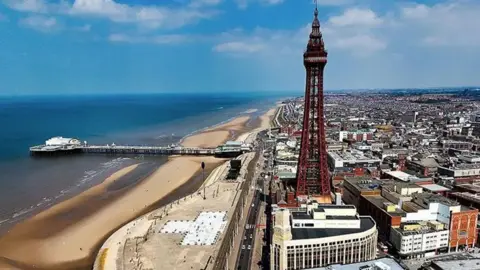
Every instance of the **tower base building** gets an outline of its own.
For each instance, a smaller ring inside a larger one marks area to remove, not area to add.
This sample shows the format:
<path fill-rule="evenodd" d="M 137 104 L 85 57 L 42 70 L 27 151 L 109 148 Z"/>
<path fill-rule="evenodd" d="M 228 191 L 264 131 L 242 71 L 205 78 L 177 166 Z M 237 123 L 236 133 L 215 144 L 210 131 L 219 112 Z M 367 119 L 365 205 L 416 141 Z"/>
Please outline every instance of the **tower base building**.
<path fill-rule="evenodd" d="M 313 201 L 294 209 L 279 209 L 274 213 L 273 226 L 274 230 L 271 248 L 271 270 L 290 270 L 322 267 L 333 264 L 350 264 L 375 259 L 377 243 L 377 231 L 375 222 L 370 216 L 358 216 L 356 209 L 353 205 L 343 205 L 321 204 Z"/>

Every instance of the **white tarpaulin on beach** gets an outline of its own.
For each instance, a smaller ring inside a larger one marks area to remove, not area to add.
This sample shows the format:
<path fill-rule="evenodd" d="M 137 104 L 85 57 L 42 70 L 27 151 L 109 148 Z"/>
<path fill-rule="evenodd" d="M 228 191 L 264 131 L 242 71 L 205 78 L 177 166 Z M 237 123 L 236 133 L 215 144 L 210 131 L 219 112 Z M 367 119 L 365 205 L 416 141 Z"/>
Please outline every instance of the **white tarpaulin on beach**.
<path fill-rule="evenodd" d="M 184 237 L 181 243 L 183 245 L 211 245 L 215 244 L 226 225 L 227 214 L 226 210 L 221 212 L 201 212 L 194 221 L 182 220 L 172 220 L 167 222 L 160 232 L 163 233 L 175 233 L 184 234 Z"/>

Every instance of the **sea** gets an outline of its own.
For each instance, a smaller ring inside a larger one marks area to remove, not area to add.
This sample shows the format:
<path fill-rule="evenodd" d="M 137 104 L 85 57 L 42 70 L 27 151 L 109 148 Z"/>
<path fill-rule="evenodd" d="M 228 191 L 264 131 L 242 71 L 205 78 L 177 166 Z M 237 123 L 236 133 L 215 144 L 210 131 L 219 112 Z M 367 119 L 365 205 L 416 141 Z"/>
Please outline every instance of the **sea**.
<path fill-rule="evenodd" d="M 34 96 L 0 97 L 0 231 L 60 201 L 71 197 L 101 182 L 115 171 L 132 164 L 147 161 L 157 167 L 166 162 L 166 157 L 118 157 L 98 155 L 75 155 L 47 158 L 34 158 L 29 156 L 28 147 L 45 143 L 47 139 L 56 136 L 75 138 L 90 144 L 168 145 L 177 143 L 186 136 L 210 127 L 220 124 L 243 114 L 252 109 L 258 110 L 251 114 L 253 120 L 289 95 L 282 93 L 254 94 L 250 93 L 230 94 L 186 94 L 166 93 L 165 94 Z"/>

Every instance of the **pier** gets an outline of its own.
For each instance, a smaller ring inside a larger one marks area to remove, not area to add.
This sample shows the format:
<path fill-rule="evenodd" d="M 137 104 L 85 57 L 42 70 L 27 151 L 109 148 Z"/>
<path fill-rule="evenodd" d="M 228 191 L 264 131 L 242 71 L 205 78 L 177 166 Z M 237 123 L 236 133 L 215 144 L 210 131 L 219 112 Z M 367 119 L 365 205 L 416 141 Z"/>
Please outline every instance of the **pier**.
<path fill-rule="evenodd" d="M 94 145 L 82 146 L 60 147 L 51 147 L 43 145 L 30 147 L 30 154 L 35 156 L 42 155 L 71 154 L 79 153 L 92 154 L 133 155 L 216 155 L 216 148 L 197 148 L 175 147 L 145 146 L 107 146 Z"/>
<path fill-rule="evenodd" d="M 116 155 L 185 155 L 227 157 L 234 157 L 252 150 L 251 145 L 245 144 L 241 142 L 228 142 L 215 148 L 184 147 L 179 145 L 165 146 L 144 146 L 122 145 L 94 145 L 82 144 L 78 141 L 79 140 L 59 137 L 55 137 L 47 141 L 46 144 L 30 147 L 30 156 L 53 156 L 71 154 L 93 154 Z"/>

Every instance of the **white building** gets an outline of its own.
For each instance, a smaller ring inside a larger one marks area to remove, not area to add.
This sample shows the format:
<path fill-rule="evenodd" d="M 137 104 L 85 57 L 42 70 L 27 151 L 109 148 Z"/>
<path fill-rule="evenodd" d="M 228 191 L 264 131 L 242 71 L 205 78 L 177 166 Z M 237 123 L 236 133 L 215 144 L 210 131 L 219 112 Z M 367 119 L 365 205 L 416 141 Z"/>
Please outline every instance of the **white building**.
<path fill-rule="evenodd" d="M 271 269 L 276 270 L 299 269 L 306 269 L 334 264 L 346 264 L 375 259 L 376 255 L 377 235 L 376 223 L 370 216 L 358 216 L 356 209 L 353 205 L 320 205 L 314 201 L 295 210 L 281 209 L 277 210 L 274 216 L 274 230 L 271 251 Z"/>
<path fill-rule="evenodd" d="M 362 141 L 373 140 L 373 131 L 375 131 L 375 129 L 371 130 L 363 130 L 343 131 L 339 131 L 339 141 L 341 142 L 345 139 L 353 139 L 357 141 Z"/>
<path fill-rule="evenodd" d="M 48 146 L 59 146 L 76 145 L 80 145 L 81 143 L 79 140 L 71 138 L 57 137 L 53 137 L 45 142 L 45 145 Z"/>
<path fill-rule="evenodd" d="M 435 255 L 437 250 L 440 249 L 447 248 L 449 243 L 449 231 L 444 224 L 436 221 L 426 221 L 428 222 L 408 223 L 404 223 L 398 228 L 392 228 L 390 236 L 390 241 L 397 250 L 400 256 L 410 257 L 408 258 L 417 257 L 427 257 Z"/>
<path fill-rule="evenodd" d="M 367 167 L 376 167 L 381 164 L 381 160 L 374 156 L 370 155 L 366 155 L 360 151 L 353 150 L 350 152 L 328 151 L 327 161 L 329 165 L 332 169 L 339 168 L 346 168 Z"/>

